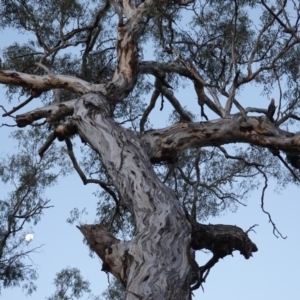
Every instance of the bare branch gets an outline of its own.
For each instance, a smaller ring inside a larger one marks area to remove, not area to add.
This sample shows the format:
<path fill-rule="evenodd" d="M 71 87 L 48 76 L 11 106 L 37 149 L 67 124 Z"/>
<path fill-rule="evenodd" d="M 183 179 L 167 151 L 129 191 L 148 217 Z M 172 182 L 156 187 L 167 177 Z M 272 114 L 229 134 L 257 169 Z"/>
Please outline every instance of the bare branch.
<path fill-rule="evenodd" d="M 191 122 L 192 120 L 191 118 L 185 111 L 178 100 L 177 100 L 172 91 L 165 87 L 159 79 L 156 79 L 155 84 L 156 89 L 157 89 L 166 97 L 177 112 L 180 116 L 181 120 L 184 121 Z"/>
<path fill-rule="evenodd" d="M 160 94 L 160 92 L 156 89 L 155 89 L 152 94 L 151 99 L 149 105 L 144 111 L 143 115 L 140 121 L 140 132 L 144 132 L 145 128 L 144 127 L 148 117 L 151 112 L 155 106 L 155 104 Z"/>
<path fill-rule="evenodd" d="M 69 138 L 65 138 L 65 140 L 67 147 L 67 151 L 70 158 L 72 162 L 74 168 L 80 177 L 84 185 L 91 183 L 99 184 L 101 188 L 102 188 L 108 193 L 109 193 L 116 203 L 117 205 L 119 202 L 119 201 L 116 195 L 113 191 L 113 190 L 108 187 L 108 184 L 100 180 L 94 179 L 92 178 L 88 179 L 80 167 L 76 159 L 75 155 L 73 151 L 73 147 L 71 142 Z"/>
<path fill-rule="evenodd" d="M 47 74 L 51 76 L 52 75 L 53 77 L 54 74 L 50 69 L 41 63 L 37 62 L 35 64 L 43 69 L 47 72 Z"/>
<path fill-rule="evenodd" d="M 71 100 L 69 101 L 63 102 L 56 104 L 54 104 L 33 110 L 26 113 L 25 114 L 17 115 L 16 118 L 17 125 L 20 127 L 24 127 L 28 125 L 33 123 L 33 122 L 42 118 L 47 118 L 47 121 L 51 123 L 52 122 L 58 121 L 67 116 L 69 116 L 73 114 L 74 110 L 74 105 L 77 100 Z"/>
<path fill-rule="evenodd" d="M 254 162 L 254 163 L 246 161 L 243 157 L 239 156 L 233 156 L 229 154 L 228 153 L 224 147 L 220 146 L 218 146 L 218 149 L 222 151 L 226 158 L 228 158 L 242 161 L 245 165 L 250 166 L 261 166 L 262 168 L 262 165 Z"/>
<path fill-rule="evenodd" d="M 263 170 L 259 167 L 257 167 L 257 169 L 263 176 L 265 180 L 265 183 L 262 191 L 261 200 L 261 208 L 264 213 L 267 214 L 268 218 L 269 218 L 269 222 L 272 224 L 273 228 L 273 234 L 278 238 L 279 236 L 284 239 L 288 238 L 286 237 L 284 237 L 277 228 L 275 223 L 274 223 L 270 214 L 270 213 L 265 210 L 264 205 L 264 200 L 265 192 L 268 186 L 268 180 L 267 176 Z"/>
<path fill-rule="evenodd" d="M 294 114 L 290 113 L 286 115 L 280 119 L 276 122 L 276 125 L 279 126 L 285 122 L 286 121 L 290 119 L 294 119 L 300 121 L 300 117 Z"/>
<path fill-rule="evenodd" d="M 229 119 L 217 119 L 209 122 L 189 123 L 177 123 L 169 127 L 163 129 L 153 130 L 145 133 L 142 137 L 143 142 L 147 150 L 152 162 L 167 161 L 179 156 L 182 152 L 189 148 L 213 146 L 219 146 L 230 143 L 247 143 L 268 148 L 275 148 L 287 153 L 294 153 L 300 151 L 300 134 L 294 134 L 278 129 L 264 117 L 247 117 L 247 119 L 240 117 L 232 117 Z"/>
<path fill-rule="evenodd" d="M 26 105 L 31 102 L 31 100 L 35 99 L 33 98 L 35 97 L 31 96 L 29 98 L 17 106 L 16 107 L 12 107 L 14 108 L 8 112 L 7 112 L 1 116 L 5 117 L 8 116 L 9 116 L 18 110 Z"/>
<path fill-rule="evenodd" d="M 56 138 L 56 133 L 54 132 L 52 133 L 48 136 L 48 137 L 46 141 L 39 150 L 39 155 L 41 158 L 41 160 L 44 154 L 49 148 Z"/>
<path fill-rule="evenodd" d="M 225 110 L 225 117 L 228 117 L 232 108 L 232 103 L 234 102 L 235 98 L 235 93 L 238 86 L 238 80 L 240 72 L 241 71 L 237 70 L 236 73 L 235 77 L 233 81 L 233 83 L 231 87 L 228 99 L 226 103 Z"/>
<path fill-rule="evenodd" d="M 57 88 L 62 88 L 76 92 L 80 94 L 83 94 L 94 91 L 101 92 L 106 94 L 106 90 L 103 84 L 92 84 L 85 81 L 81 79 L 75 77 L 63 75 L 48 75 L 42 76 L 32 75 L 24 73 L 14 71 L 10 71 L 0 70 L 0 83 L 28 87 L 34 90 L 41 92 L 46 91 Z"/>

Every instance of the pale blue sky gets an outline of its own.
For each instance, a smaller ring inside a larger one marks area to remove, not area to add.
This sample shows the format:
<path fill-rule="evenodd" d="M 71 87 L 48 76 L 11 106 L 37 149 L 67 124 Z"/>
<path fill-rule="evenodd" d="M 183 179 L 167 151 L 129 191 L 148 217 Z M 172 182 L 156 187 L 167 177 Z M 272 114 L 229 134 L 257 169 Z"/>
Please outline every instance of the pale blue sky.
<path fill-rule="evenodd" d="M 272 226 L 268 222 L 268 217 L 260 210 L 260 191 L 254 191 L 249 198 L 247 207 L 241 207 L 237 212 L 209 220 L 209 223 L 219 224 L 221 223 L 239 226 L 245 230 L 254 224 L 260 224 L 255 229 L 256 233 L 250 233 L 250 237 L 256 244 L 259 250 L 252 259 L 246 260 L 236 251 L 233 257 L 227 257 L 219 262 L 211 271 L 204 286 L 205 292 L 200 289 L 196 291 L 194 299 L 200 299 L 213 300 L 217 299 L 228 300 L 280 300 L 284 299 L 293 300 L 299 299 L 300 292 L 299 275 L 300 257 L 298 253 L 300 245 L 299 223 L 300 207 L 300 188 L 290 187 L 280 195 L 273 192 L 274 184 L 271 183 L 266 193 L 265 200 L 266 209 L 271 213 L 276 224 L 283 234 L 289 237 L 285 240 L 275 238 L 272 233 Z M 52 199 L 52 203 L 55 207 L 46 211 L 42 220 L 34 230 L 35 239 L 31 242 L 32 247 L 44 244 L 41 251 L 32 255 L 32 260 L 38 269 L 40 276 L 37 282 L 38 291 L 31 296 L 31 300 L 40 300 L 54 293 L 54 288 L 51 284 L 56 273 L 67 266 L 80 268 L 83 276 L 90 281 L 92 290 L 95 295 L 99 295 L 107 286 L 107 275 L 101 271 L 102 262 L 97 258 L 91 259 L 87 248 L 82 242 L 82 235 L 75 226 L 65 223 L 70 211 L 75 207 L 81 208 L 87 207 L 90 214 L 82 221 L 93 222 L 94 218 L 93 212 L 96 206 L 97 199 L 93 196 L 94 186 L 84 186 L 78 176 L 75 174 L 67 178 L 60 180 L 59 184 L 47 190 L 47 197 Z M 239 98 L 245 106 L 248 102 L 251 106 L 268 107 L 268 99 L 261 97 L 258 90 L 251 89 L 249 93 L 243 93 L 243 97 Z M 9 130 L 5 128 L 0 128 L 0 155 L 14 149 L 14 145 L 7 137 Z M 13 41 L 27 38 L 17 36 L 10 31 L 0 32 L 0 50 Z M 199 107 L 196 102 L 195 95 L 190 93 L 188 88 L 175 95 L 181 100 L 192 103 L 193 110 L 199 112 Z M 19 289 L 3 290 L 1 300 L 26 299 Z M 170 111 L 170 106 L 165 100 L 165 110 L 160 112 L 157 107 L 151 119 L 153 124 L 160 124 L 167 111 Z M 7 105 L 3 89 L 0 89 L 0 104 L 9 108 L 15 106 L 17 102 Z M 199 260 L 199 264 L 204 264 L 207 258 L 207 254 L 201 254 Z M 34 99 L 34 106 L 40 106 L 39 99 Z M 0 189 L 0 199 L 6 191 Z M 3 119 L 1 112 L 0 123 L 8 121 Z M 278 91 L 274 91 L 274 97 L 278 96 Z"/>

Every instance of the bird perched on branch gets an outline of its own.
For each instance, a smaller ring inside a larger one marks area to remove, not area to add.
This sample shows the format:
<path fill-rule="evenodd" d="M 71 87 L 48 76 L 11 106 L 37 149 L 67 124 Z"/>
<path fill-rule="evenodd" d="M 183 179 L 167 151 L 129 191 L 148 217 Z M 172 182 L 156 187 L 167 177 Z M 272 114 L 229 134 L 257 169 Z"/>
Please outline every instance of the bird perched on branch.
<path fill-rule="evenodd" d="M 268 108 L 267 115 L 268 119 L 272 122 L 274 123 L 274 119 L 273 117 L 276 109 L 275 102 L 275 101 L 272 97 L 271 102 Z"/>

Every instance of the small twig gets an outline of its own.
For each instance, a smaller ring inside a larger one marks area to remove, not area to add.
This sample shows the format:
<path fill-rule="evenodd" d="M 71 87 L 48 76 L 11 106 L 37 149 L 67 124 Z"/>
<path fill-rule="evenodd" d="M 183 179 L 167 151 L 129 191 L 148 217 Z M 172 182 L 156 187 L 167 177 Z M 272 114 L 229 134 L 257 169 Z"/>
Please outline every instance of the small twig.
<path fill-rule="evenodd" d="M 256 227 L 256 226 L 260 226 L 257 224 L 252 225 L 247 231 L 244 232 L 247 234 L 251 231 L 256 232 L 252 229 Z"/>
<path fill-rule="evenodd" d="M 5 113 L 7 113 L 6 108 L 5 110 L 4 106 L 0 105 L 0 109 L 1 107 L 2 109 Z"/>
<path fill-rule="evenodd" d="M 7 123 L 3 123 L 0 125 L 0 129 L 2 127 L 17 127 L 16 123 L 15 125 L 5 124 Z"/>
<path fill-rule="evenodd" d="M 199 270 L 201 274 L 201 281 L 204 282 L 205 282 L 206 279 L 210 272 L 210 269 L 219 261 L 219 257 L 218 257 L 215 255 L 213 255 L 213 256 L 205 265 L 200 267 Z"/>
<path fill-rule="evenodd" d="M 249 166 L 262 167 L 263 165 L 256 163 L 246 161 L 243 157 L 239 156 L 233 156 L 229 154 L 228 153 L 225 149 L 224 147 L 220 146 L 216 147 L 222 152 L 223 152 L 223 153 L 226 158 L 230 158 L 231 159 L 243 161 L 247 166 Z"/>
<path fill-rule="evenodd" d="M 12 109 L 11 111 L 7 112 L 6 113 L 2 115 L 3 117 L 10 116 L 10 115 L 18 110 L 33 100 L 35 97 L 31 95 L 29 98 L 17 106 Z"/>
<path fill-rule="evenodd" d="M 100 180 L 94 179 L 88 179 L 80 167 L 77 161 L 73 151 L 73 147 L 71 142 L 69 138 L 65 138 L 65 140 L 67 147 L 67 152 L 72 162 L 74 168 L 79 175 L 84 184 L 85 185 L 91 183 L 99 184 L 101 188 L 102 188 L 108 193 L 109 193 L 116 203 L 118 203 L 119 202 L 117 197 L 113 191 L 113 190 L 110 189 L 106 183 Z"/>
<path fill-rule="evenodd" d="M 288 114 L 281 118 L 280 120 L 276 121 L 276 125 L 278 126 L 285 122 L 287 120 L 291 118 L 292 119 L 294 119 L 300 121 L 300 117 L 294 114 L 290 113 L 291 114 Z"/>
<path fill-rule="evenodd" d="M 274 236 L 278 238 L 279 236 L 283 239 L 284 239 L 288 238 L 286 236 L 284 237 L 277 228 L 275 223 L 274 223 L 270 214 L 270 213 L 265 210 L 264 205 L 264 200 L 265 192 L 268 186 L 268 180 L 267 176 L 264 171 L 262 171 L 258 166 L 257 169 L 263 176 L 265 180 L 265 183 L 262 191 L 261 200 L 261 208 L 264 213 L 268 215 L 269 221 L 272 224 L 273 228 L 273 232 Z"/>

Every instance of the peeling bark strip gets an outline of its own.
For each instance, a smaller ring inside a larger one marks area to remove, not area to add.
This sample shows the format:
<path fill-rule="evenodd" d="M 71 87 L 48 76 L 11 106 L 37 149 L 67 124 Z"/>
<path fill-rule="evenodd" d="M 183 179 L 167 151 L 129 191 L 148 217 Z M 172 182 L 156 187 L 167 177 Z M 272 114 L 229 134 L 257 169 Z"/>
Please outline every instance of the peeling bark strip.
<path fill-rule="evenodd" d="M 74 116 L 64 125 L 60 125 L 57 130 L 63 133 L 63 127 L 76 126 L 78 132 L 83 139 L 91 145 L 96 152 L 100 154 L 102 160 L 115 186 L 123 197 L 125 204 L 133 214 L 137 230 L 135 237 L 126 246 L 126 252 L 123 246 L 111 254 L 111 262 L 108 266 L 109 270 L 113 268 L 113 261 L 125 256 L 128 260 L 123 262 L 123 268 L 127 271 L 122 275 L 122 282 L 127 282 L 127 288 L 128 294 L 126 299 L 136 299 L 132 293 L 139 295 L 145 299 L 189 299 L 189 290 L 192 283 L 189 275 L 192 271 L 191 260 L 189 256 L 190 240 L 190 227 L 180 204 L 172 191 L 162 184 L 154 172 L 150 160 L 140 144 L 140 140 L 137 135 L 117 125 L 109 115 L 107 108 L 109 104 L 104 96 L 96 94 L 87 94 L 76 103 L 74 109 Z M 106 239 L 101 247 L 107 247 Z"/>

